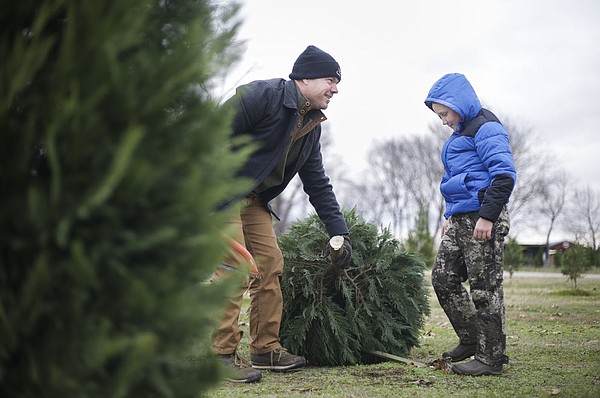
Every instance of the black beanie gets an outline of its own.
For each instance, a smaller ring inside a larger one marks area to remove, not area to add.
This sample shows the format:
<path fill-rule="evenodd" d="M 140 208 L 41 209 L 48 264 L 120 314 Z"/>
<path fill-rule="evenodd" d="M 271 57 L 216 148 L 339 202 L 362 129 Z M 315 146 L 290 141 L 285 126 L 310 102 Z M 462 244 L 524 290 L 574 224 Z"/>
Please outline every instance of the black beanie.
<path fill-rule="evenodd" d="M 289 76 L 289 78 L 294 80 L 307 79 L 311 79 L 327 77 L 337 77 L 339 82 L 341 79 L 341 71 L 339 65 L 332 56 L 316 47 L 310 44 L 297 59 L 294 64 L 292 72 Z"/>

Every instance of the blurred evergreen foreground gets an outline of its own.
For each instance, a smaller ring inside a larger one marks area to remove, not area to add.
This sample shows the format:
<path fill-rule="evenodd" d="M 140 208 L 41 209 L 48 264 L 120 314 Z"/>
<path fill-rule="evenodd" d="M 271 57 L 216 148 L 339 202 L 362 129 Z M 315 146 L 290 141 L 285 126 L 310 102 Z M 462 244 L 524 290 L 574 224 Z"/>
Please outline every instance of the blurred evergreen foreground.
<path fill-rule="evenodd" d="M 218 262 L 225 248 L 215 231 L 228 216 L 227 212 L 214 213 L 217 204 L 232 194 L 233 173 L 243 159 L 231 153 L 227 138 L 230 113 L 209 96 L 211 81 L 237 57 L 232 42 L 236 9 L 216 11 L 209 1 L 162 0 L 64 1 L 1 1 L 0 26 L 0 338 L 0 397 L 193 397 L 219 379 L 218 370 L 206 343 L 227 289 L 200 283 Z"/>

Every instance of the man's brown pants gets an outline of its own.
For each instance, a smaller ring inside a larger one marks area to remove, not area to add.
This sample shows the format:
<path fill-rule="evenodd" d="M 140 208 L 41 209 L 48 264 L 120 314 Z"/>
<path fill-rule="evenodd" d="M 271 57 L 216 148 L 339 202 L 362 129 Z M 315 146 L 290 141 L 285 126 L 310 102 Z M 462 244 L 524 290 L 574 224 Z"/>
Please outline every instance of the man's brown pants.
<path fill-rule="evenodd" d="M 250 300 L 250 354 L 262 354 L 280 348 L 279 335 L 283 306 L 283 300 L 280 285 L 280 280 L 283 269 L 283 256 L 278 246 L 271 214 L 260 202 L 259 198 L 247 198 L 245 205 L 241 210 L 239 215 L 228 225 L 227 233 L 234 239 L 246 247 L 253 256 L 262 278 L 246 280 L 233 297 L 231 297 L 221 321 L 213 335 L 213 351 L 218 354 L 230 354 L 234 352 L 242 337 L 242 332 L 239 327 L 239 317 L 244 294 L 249 288 Z M 231 252 L 225 259 L 226 264 L 237 266 L 240 262 L 240 258 Z M 213 280 L 233 275 L 230 271 L 218 268 L 213 275 Z"/>

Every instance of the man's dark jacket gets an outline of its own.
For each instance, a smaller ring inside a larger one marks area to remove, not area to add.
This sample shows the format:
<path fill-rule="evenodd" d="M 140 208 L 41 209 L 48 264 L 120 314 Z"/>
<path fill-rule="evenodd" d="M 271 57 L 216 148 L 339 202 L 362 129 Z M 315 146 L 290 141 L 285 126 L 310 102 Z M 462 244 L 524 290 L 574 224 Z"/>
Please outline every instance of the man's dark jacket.
<path fill-rule="evenodd" d="M 233 136 L 250 135 L 254 144 L 258 146 L 238 174 L 254 181 L 253 191 L 273 171 L 286 150 L 298 119 L 297 88 L 294 80 L 272 79 L 255 81 L 239 88 L 237 98 L 237 111 L 232 124 Z M 309 196 L 309 200 L 324 224 L 330 236 L 348 234 L 348 229 L 329 180 L 324 169 L 320 145 L 321 129 L 320 124 L 300 139 L 303 140 L 299 156 L 296 162 L 286 166 L 282 183 L 259 194 L 261 201 L 266 205 L 284 190 L 294 176 L 298 173 L 302 181 L 304 190 Z"/>

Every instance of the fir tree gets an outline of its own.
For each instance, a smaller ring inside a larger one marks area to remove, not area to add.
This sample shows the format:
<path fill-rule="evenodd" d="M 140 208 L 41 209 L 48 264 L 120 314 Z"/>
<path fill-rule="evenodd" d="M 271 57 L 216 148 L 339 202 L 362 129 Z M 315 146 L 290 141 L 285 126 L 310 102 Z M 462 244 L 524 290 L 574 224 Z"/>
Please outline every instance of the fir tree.
<path fill-rule="evenodd" d="M 404 244 L 406 250 L 410 252 L 418 253 L 425 262 L 428 267 L 432 267 L 435 259 L 434 240 L 433 236 L 429 233 L 429 214 L 426 208 L 420 207 L 415 220 L 415 227 L 409 234 Z"/>
<path fill-rule="evenodd" d="M 505 269 L 509 272 L 510 277 L 512 280 L 513 273 L 518 270 L 524 261 L 523 248 L 518 243 L 517 238 L 508 237 L 507 243 L 505 244 L 504 257 L 504 265 Z"/>
<path fill-rule="evenodd" d="M 399 250 L 399 243 L 387 229 L 380 233 L 375 225 L 367 222 L 352 210 L 344 212 L 349 227 L 353 250 L 351 265 L 347 270 L 338 270 L 321 254 L 329 239 L 324 227 L 316 214 L 296 223 L 279 239 L 285 260 L 282 288 L 284 295 L 284 308 L 281 337 L 283 345 L 294 353 L 304 355 L 312 365 L 349 365 L 365 362 L 364 352 L 376 350 L 402 356 L 406 356 L 411 348 L 419 345 L 419 336 L 424 323 L 424 317 L 429 314 L 428 298 L 423 274 L 426 265 L 416 256 Z"/>
<path fill-rule="evenodd" d="M 578 289 L 577 282 L 590 267 L 590 263 L 584 247 L 577 243 L 575 243 L 568 249 L 562 252 L 562 254 L 558 255 L 562 274 L 566 275 L 572 283 L 575 290 Z"/>
<path fill-rule="evenodd" d="M 206 343 L 226 291 L 222 286 L 200 284 L 218 262 L 226 247 L 216 231 L 231 214 L 215 211 L 217 204 L 234 193 L 231 186 L 242 186 L 232 177 L 244 154 L 233 155 L 228 140 L 230 113 L 208 94 L 212 79 L 236 57 L 233 42 L 235 9 L 216 17 L 211 1 L 147 0 L 85 1 L 1 1 L 0 23 L 0 187 L 0 397 L 193 397 L 219 378 L 218 369 Z"/>

